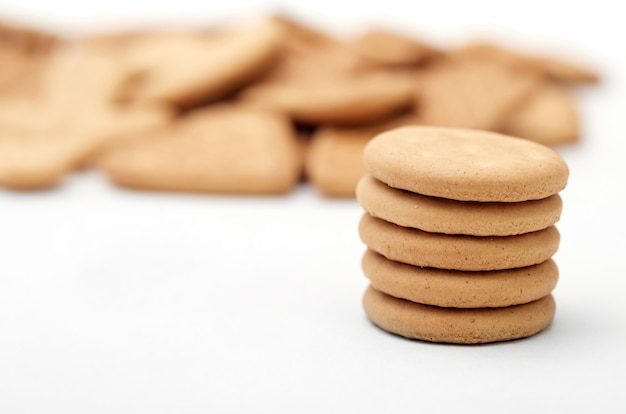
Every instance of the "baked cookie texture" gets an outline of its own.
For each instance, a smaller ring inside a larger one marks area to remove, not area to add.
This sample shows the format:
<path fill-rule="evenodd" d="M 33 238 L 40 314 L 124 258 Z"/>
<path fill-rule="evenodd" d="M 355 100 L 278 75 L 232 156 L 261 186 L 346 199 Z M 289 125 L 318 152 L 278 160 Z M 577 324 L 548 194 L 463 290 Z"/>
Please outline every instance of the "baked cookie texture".
<path fill-rule="evenodd" d="M 379 135 L 365 147 L 363 158 L 365 166 L 371 175 L 390 186 L 425 195 L 463 201 L 500 202 L 515 202 L 547 198 L 565 188 L 569 174 L 568 166 L 555 151 L 546 146 L 525 140 L 491 132 L 455 128 L 412 126 L 389 131 Z"/>
<path fill-rule="evenodd" d="M 442 307 L 469 308 L 501 307 L 526 303 L 542 298 L 552 292 L 558 281 L 558 268 L 553 260 L 549 259 L 541 263 L 525 267 L 495 271 L 478 271 L 470 272 L 415 266 L 388 259 L 368 248 L 363 256 L 362 263 L 363 272 L 374 288 L 389 295 L 415 302 Z"/>
<path fill-rule="evenodd" d="M 476 344 L 511 340 L 531 336 L 547 328 L 554 318 L 556 307 L 553 296 L 549 295 L 530 303 L 497 308 L 480 308 L 474 309 L 446 308 L 426 305 L 393 297 L 369 287 L 363 296 L 363 306 L 372 322 L 387 331 L 404 337 L 436 342 L 467 344 Z"/>
<path fill-rule="evenodd" d="M 545 229 L 559 221 L 562 210 L 562 201 L 558 193 L 542 199 L 513 203 L 462 201 L 422 195 L 408 191 L 395 189 L 368 175 L 364 175 L 359 181 L 356 190 L 356 197 L 360 204 L 370 215 L 401 226 L 415 228 L 433 233 L 460 234 L 479 236 L 505 236 L 521 234 Z"/>
<path fill-rule="evenodd" d="M 167 191 L 206 192 L 228 194 L 282 194 L 291 190 L 300 179 L 301 161 L 299 145 L 289 122 L 282 114 L 262 110 L 225 105 L 196 111 L 188 115 L 171 128 L 155 134 L 147 134 L 123 145 L 112 146 L 101 154 L 98 160 L 100 168 L 117 184 L 125 187 Z"/>
<path fill-rule="evenodd" d="M 359 233 L 364 244 L 390 259 L 414 265 L 447 269 L 477 271 L 484 270 L 500 270 L 528 266 L 540 263 L 550 258 L 558 249 L 560 238 L 558 230 L 553 226 L 538 231 L 511 236 L 485 236 L 451 235 L 427 232 L 417 229 L 402 227 L 364 213 L 359 226 Z"/>
<path fill-rule="evenodd" d="M 378 134 L 366 145 L 363 156 L 366 173 L 357 184 L 356 197 L 365 211 L 359 225 L 360 238 L 367 248 L 360 265 L 371 284 L 363 297 L 363 305 L 368 318 L 382 329 L 405 337 L 437 342 L 478 343 L 502 341 L 532 336 L 548 327 L 556 313 L 552 293 L 560 275 L 552 257 L 559 248 L 560 236 L 555 226 L 561 215 L 562 201 L 558 193 L 566 186 L 569 172 L 566 164 L 556 152 L 540 144 L 487 131 L 440 127 L 411 126 L 398 128 Z"/>

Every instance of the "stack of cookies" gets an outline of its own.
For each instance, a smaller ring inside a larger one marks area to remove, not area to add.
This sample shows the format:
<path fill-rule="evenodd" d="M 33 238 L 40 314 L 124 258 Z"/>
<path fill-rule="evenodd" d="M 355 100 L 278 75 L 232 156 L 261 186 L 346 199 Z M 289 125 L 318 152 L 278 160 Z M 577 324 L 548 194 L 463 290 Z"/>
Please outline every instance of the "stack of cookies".
<path fill-rule="evenodd" d="M 407 337 L 437 342 L 466 343 L 484 343 L 527 337 L 546 329 L 554 317 L 555 303 L 551 293 L 557 284 L 558 268 L 551 258 L 558 248 L 560 237 L 554 225 L 560 218 L 562 202 L 558 194 L 566 185 L 569 173 L 567 165 L 555 151 L 539 143 L 485 131 L 437 127 L 401 127 L 378 135 L 366 147 L 363 157 L 368 174 L 361 179 L 356 190 L 358 201 L 366 211 L 359 225 L 360 238 L 368 247 L 362 262 L 363 271 L 371 283 L 364 295 L 363 304 L 369 319 L 384 330 Z"/>

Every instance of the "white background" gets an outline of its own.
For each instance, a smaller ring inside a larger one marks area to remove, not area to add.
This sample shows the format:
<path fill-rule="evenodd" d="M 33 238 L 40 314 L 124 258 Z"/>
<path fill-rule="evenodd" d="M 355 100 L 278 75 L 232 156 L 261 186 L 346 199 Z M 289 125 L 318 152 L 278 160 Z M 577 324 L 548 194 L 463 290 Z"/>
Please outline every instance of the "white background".
<path fill-rule="evenodd" d="M 356 233 L 361 211 L 354 200 L 327 200 L 305 186 L 286 197 L 266 198 L 142 193 L 116 189 L 95 171 L 74 175 L 58 190 L 23 194 L 0 190 L 0 413 L 103 413 L 342 412 L 381 413 L 400 409 L 413 412 L 545 412 L 556 413 L 587 412 L 626 412 L 626 353 L 625 166 L 626 135 L 624 126 L 626 63 L 623 41 L 626 35 L 618 2 L 532 1 L 343 2 L 190 1 L 158 2 L 115 0 L 102 2 L 70 1 L 0 0 L 0 15 L 69 32 L 114 26 L 157 22 L 213 24 L 283 9 L 335 33 L 348 33 L 375 23 L 391 25 L 447 46 L 468 38 L 487 35 L 534 50 L 575 58 L 598 69 L 605 79 L 601 86 L 580 89 L 579 99 L 585 134 L 580 144 L 559 150 L 572 170 L 568 188 L 562 193 L 565 210 L 559 226 L 563 242 L 556 256 L 562 275 L 555 293 L 558 310 L 552 327 L 535 337 L 514 342 L 477 346 L 441 345 L 403 339 L 374 328 L 366 319 L 359 300 L 367 283 L 360 270 L 360 257 L 364 249 Z"/>

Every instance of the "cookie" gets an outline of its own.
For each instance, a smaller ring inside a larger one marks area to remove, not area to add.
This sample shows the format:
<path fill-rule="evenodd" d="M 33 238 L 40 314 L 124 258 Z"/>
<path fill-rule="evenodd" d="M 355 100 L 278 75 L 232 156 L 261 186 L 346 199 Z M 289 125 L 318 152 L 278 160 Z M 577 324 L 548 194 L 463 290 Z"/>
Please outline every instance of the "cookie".
<path fill-rule="evenodd" d="M 49 52 L 59 45 L 62 41 L 58 35 L 44 31 L 38 28 L 23 26 L 25 25 L 4 22 L 0 22 L 0 51 L 8 49 L 21 54 L 30 55 L 35 55 Z"/>
<path fill-rule="evenodd" d="M 558 249 L 560 238 L 559 231 L 553 226 L 535 232 L 512 236 L 504 236 L 482 237 L 462 235 L 449 235 L 438 233 L 431 233 L 416 229 L 403 227 L 373 217 L 366 213 L 362 218 L 359 225 L 359 232 L 362 242 L 371 249 L 392 260 L 417 266 L 424 266 L 455 270 L 479 271 L 509 269 L 534 265 L 548 260 Z"/>
<path fill-rule="evenodd" d="M 87 164 L 92 156 L 104 146 L 113 141 L 126 139 L 129 134 L 161 128 L 170 122 L 170 113 L 157 108 L 143 108 L 116 112 L 112 109 L 108 112 L 86 111 L 84 115 L 76 118 L 56 117 L 46 118 L 43 123 L 37 122 L 31 125 L 26 123 L 32 113 L 21 114 L 27 117 L 23 123 L 15 122 L 7 126 L 0 123 L 0 187 L 22 190 L 46 189 L 58 185 L 66 175 Z"/>
<path fill-rule="evenodd" d="M 60 135 L 53 132 L 14 130 L 0 127 L 0 187 L 9 188 L 15 190 L 36 190 L 49 188 L 58 184 L 68 174 L 81 166 L 93 150 L 93 143 L 67 131 Z"/>
<path fill-rule="evenodd" d="M 66 51 L 49 64 L 45 76 L 46 83 L 43 100 L 57 111 L 63 107 L 73 112 L 79 107 L 88 108 L 94 105 L 102 106 L 114 105 L 117 93 L 128 75 L 126 69 L 119 60 L 110 55 L 76 47 Z"/>
<path fill-rule="evenodd" d="M 357 52 L 350 44 L 303 23 L 283 15 L 273 17 L 272 21 L 276 22 L 281 28 L 284 34 L 281 52 L 272 67 L 263 77 L 262 82 L 327 79 L 337 76 L 344 76 L 372 66 L 368 59 Z"/>
<path fill-rule="evenodd" d="M 283 112 L 299 123 L 313 125 L 321 124 L 350 126 L 371 124 L 393 116 L 411 107 L 414 99 L 414 81 L 412 76 L 393 72 L 369 72 L 344 77 L 295 80 L 287 82 L 273 82 L 257 85 L 245 90 L 239 98 L 244 104 Z"/>
<path fill-rule="evenodd" d="M 346 129 L 332 128 L 327 127 L 321 129 L 314 134 L 307 150 L 305 161 L 305 176 L 307 180 L 320 194 L 330 197 L 354 197 L 356 184 L 364 172 L 362 161 L 362 152 L 365 146 L 376 134 L 358 134 Z"/>
<path fill-rule="evenodd" d="M 529 139 L 548 146 L 554 146 L 573 143 L 580 139 L 580 122 L 574 99 L 570 91 L 562 85 L 554 83 L 546 83 L 537 89 L 525 102 L 508 116 L 501 128 L 502 133 Z"/>
<path fill-rule="evenodd" d="M 391 296 L 419 303 L 443 307 L 468 308 L 502 307 L 527 303 L 541 298 L 551 293 L 557 284 L 559 274 L 557 266 L 551 258 L 540 264 L 520 268 L 489 271 L 459 271 L 413 266 L 389 260 L 368 248 L 362 259 L 362 270 L 374 288 Z"/>
<path fill-rule="evenodd" d="M 208 36 L 188 37 L 186 41 L 158 42 L 151 44 L 140 42 L 127 52 L 128 65 L 132 66 L 134 71 L 133 82 L 128 84 L 123 96 L 129 101 L 171 104 L 183 108 L 214 101 L 236 91 L 262 74 L 272 64 L 280 49 L 282 33 L 278 25 L 270 21 L 265 21 L 252 25 L 233 29 Z"/>
<path fill-rule="evenodd" d="M 426 195 L 464 201 L 505 202 L 515 202 L 547 198 L 565 188 L 569 173 L 566 163 L 555 151 L 543 145 L 526 140 L 490 132 L 462 129 L 410 126 L 382 133 L 367 144 L 363 155 L 365 168 L 374 177 L 392 187 Z"/>
<path fill-rule="evenodd" d="M 379 28 L 366 31 L 354 39 L 351 43 L 355 50 L 370 59 L 382 65 L 389 66 L 417 66 L 422 65 L 442 57 L 444 53 L 436 48 L 423 42 L 421 42 L 409 36 L 396 32 Z"/>
<path fill-rule="evenodd" d="M 363 209 L 373 216 L 404 227 L 411 227 L 430 232 L 452 234 L 462 234 L 478 236 L 504 236 L 521 234 L 541 230 L 553 225 L 560 219 L 562 208 L 562 201 L 558 193 L 543 199 L 511 203 L 460 201 L 423 195 L 390 187 L 369 175 L 365 175 L 360 179 L 356 188 L 357 199 Z"/>
<path fill-rule="evenodd" d="M 474 59 L 470 60 L 447 60 L 424 71 L 418 87 L 416 112 L 422 124 L 429 125 L 475 129 L 496 130 L 510 112 L 514 109 L 533 91 L 540 79 L 534 72 L 508 66 L 495 61 Z"/>
<path fill-rule="evenodd" d="M 365 173 L 362 158 L 363 150 L 368 142 L 380 132 L 402 125 L 410 125 L 414 118 L 402 116 L 397 118 L 370 126 L 362 127 L 321 127 L 313 134 L 306 155 L 305 169 L 306 177 L 310 184 L 323 195 L 331 197 L 354 197 L 356 184 Z"/>
<path fill-rule="evenodd" d="M 409 338 L 435 342 L 466 344 L 488 343 L 529 337 L 542 331 L 550 325 L 554 317 L 556 307 L 552 294 L 530 303 L 499 308 L 460 309 L 456 308 L 446 308 L 420 304 L 390 296 L 369 287 L 363 296 L 363 306 L 368 317 L 374 324 L 389 332 Z"/>
<path fill-rule="evenodd" d="M 172 127 L 159 133 L 137 138 L 132 142 L 112 148 L 98 159 L 97 164 L 115 184 L 127 187 L 150 190 L 242 194 L 282 194 L 292 190 L 299 180 L 301 173 L 300 149 L 291 126 L 286 118 L 276 113 L 227 105 L 218 105 L 196 111 L 179 121 Z"/>
<path fill-rule="evenodd" d="M 498 61 L 504 64 L 511 66 L 523 67 L 536 72 L 548 79 L 560 82 L 569 83 L 573 83 L 594 84 L 600 82 L 600 75 L 591 69 L 569 61 L 552 57 L 536 56 L 518 52 L 491 43 L 479 42 L 475 42 L 466 45 L 453 53 L 456 57 Z"/>

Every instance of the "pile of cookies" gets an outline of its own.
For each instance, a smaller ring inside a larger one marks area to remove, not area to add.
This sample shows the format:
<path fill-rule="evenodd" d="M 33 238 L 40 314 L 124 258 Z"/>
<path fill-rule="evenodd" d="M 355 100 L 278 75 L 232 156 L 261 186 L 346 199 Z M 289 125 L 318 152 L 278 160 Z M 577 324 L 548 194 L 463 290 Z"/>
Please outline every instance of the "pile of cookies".
<path fill-rule="evenodd" d="M 145 29 L 115 33 L 87 33 L 71 38 L 17 25 L 0 24 L 0 187 L 25 190 L 47 188 L 60 184 L 68 174 L 87 168 L 99 169 L 117 185 L 140 189 L 245 194 L 286 194 L 304 179 L 325 196 L 353 197 L 357 181 L 365 173 L 361 160 L 363 148 L 376 133 L 404 125 L 434 125 L 498 131 L 551 145 L 575 142 L 580 137 L 580 124 L 571 86 L 598 82 L 598 75 L 584 67 L 560 60 L 513 52 L 495 44 L 475 42 L 449 49 L 393 30 L 374 28 L 341 39 L 283 15 L 274 15 L 257 21 L 206 28 Z"/>
<path fill-rule="evenodd" d="M 558 193 L 565 188 L 569 173 L 567 165 L 555 151 L 546 146 L 526 140 L 489 132 L 454 128 L 416 126 L 399 128 L 380 134 L 367 145 L 363 155 L 367 173 L 357 185 L 357 199 L 365 211 L 358 230 L 367 249 L 362 261 L 362 269 L 371 283 L 362 299 L 366 313 L 373 323 L 387 331 L 407 337 L 437 342 L 466 343 L 484 343 L 528 337 L 545 329 L 552 321 L 555 311 L 555 303 L 551 293 L 557 284 L 558 270 L 552 258 L 559 246 L 560 236 L 554 225 L 560 218 L 562 203 Z"/>

